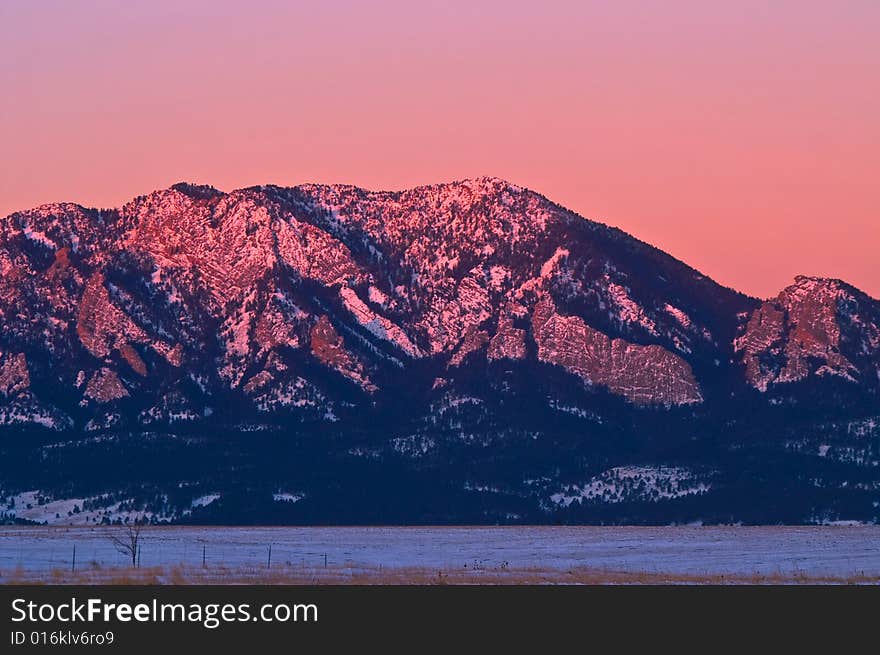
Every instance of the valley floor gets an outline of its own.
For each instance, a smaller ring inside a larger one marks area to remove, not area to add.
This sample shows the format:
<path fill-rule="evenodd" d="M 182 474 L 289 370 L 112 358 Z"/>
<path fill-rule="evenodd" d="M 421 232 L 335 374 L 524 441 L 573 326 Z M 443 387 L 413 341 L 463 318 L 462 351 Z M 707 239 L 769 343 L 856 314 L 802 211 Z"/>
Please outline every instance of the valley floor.
<path fill-rule="evenodd" d="M 140 536 L 140 566 L 134 569 L 110 539 L 123 536 L 123 527 L 11 527 L 0 527 L 0 584 L 233 584 L 624 584 L 880 584 L 880 526 L 739 527 L 731 526 L 631 527 L 257 527 L 145 527 Z"/>
<path fill-rule="evenodd" d="M 538 568 L 478 570 L 405 567 L 376 568 L 335 566 L 324 568 L 277 567 L 273 569 L 248 567 L 232 568 L 222 566 L 207 568 L 179 565 L 165 567 L 92 569 L 74 572 L 64 569 L 36 572 L 30 572 L 19 569 L 0 573 L 1 584 L 118 585 L 216 585 L 239 584 L 274 585 L 781 585 L 812 584 L 829 585 L 880 585 L 880 575 L 860 574 L 840 576 L 827 575 L 815 576 L 807 572 L 764 574 L 687 574 L 574 568 L 564 571 Z"/>

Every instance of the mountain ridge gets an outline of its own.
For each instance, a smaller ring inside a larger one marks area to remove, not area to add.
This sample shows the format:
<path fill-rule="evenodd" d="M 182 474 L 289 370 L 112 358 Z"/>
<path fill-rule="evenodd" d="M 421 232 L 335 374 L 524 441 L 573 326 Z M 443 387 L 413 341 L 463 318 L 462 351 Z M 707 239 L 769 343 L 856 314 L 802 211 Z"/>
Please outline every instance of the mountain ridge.
<path fill-rule="evenodd" d="M 289 187 L 285 187 L 275 184 L 253 185 L 234 189 L 228 192 L 223 191 L 209 184 L 181 181 L 132 199 L 142 198 L 172 190 L 187 193 L 205 194 L 207 197 L 228 195 L 248 191 L 261 191 L 267 188 L 294 189 L 303 187 L 346 188 L 361 192 L 393 195 L 430 188 L 485 181 L 496 182 L 511 186 L 519 186 L 496 176 L 482 175 L 474 177 L 463 178 L 443 183 L 425 184 L 401 190 L 371 190 L 351 183 L 332 183 L 328 184 L 308 182 Z M 46 202 L 27 209 L 21 209 L 0 217 L 0 224 L 18 214 L 33 212 L 44 212 L 48 213 L 73 209 L 84 213 L 91 212 L 112 212 L 114 208 L 98 208 L 71 201 Z M 632 235 L 619 228 L 597 220 L 580 216 L 584 220 L 601 225 L 612 231 L 617 231 L 630 237 L 649 247 L 662 252 L 671 258 L 687 266 L 686 261 L 664 251 L 660 247 Z M 800 278 L 810 278 L 818 281 L 831 283 L 838 282 L 849 286 L 872 299 L 877 300 L 867 292 L 848 281 L 841 278 L 803 273 L 794 275 L 793 282 Z M 718 283 L 726 289 L 756 300 L 768 300 L 772 297 L 764 298 L 741 291 L 735 287 Z M 551 203 L 557 204 L 542 194 L 529 190 Z M 558 205 L 561 209 L 575 213 L 561 205 Z"/>
<path fill-rule="evenodd" d="M 636 478 L 675 506 L 695 503 L 711 489 L 730 489 L 730 453 L 764 433 L 773 458 L 798 459 L 801 446 L 785 421 L 809 434 L 838 434 L 842 445 L 819 450 L 868 465 L 878 458 L 872 440 L 852 440 L 853 421 L 873 421 L 880 396 L 880 302 L 841 280 L 800 276 L 773 298 L 761 300 L 723 286 L 685 263 L 613 227 L 584 218 L 533 191 L 490 176 L 395 191 L 370 191 L 350 185 L 253 186 L 226 193 L 209 186 L 180 183 L 135 198 L 114 210 L 54 202 L 0 219 L 0 432 L 88 450 L 95 437 L 127 452 L 131 439 L 226 436 L 210 448 L 223 450 L 247 435 L 327 435 L 329 453 L 301 442 L 294 456 L 341 457 L 335 465 L 367 470 L 377 458 L 406 476 L 417 469 L 459 474 L 469 469 L 462 457 L 475 457 L 507 481 L 492 483 L 521 516 L 597 517 L 621 509 L 588 489 L 628 488 Z M 88 468 L 89 493 L 107 487 L 106 473 Z M 826 498 L 797 519 L 829 511 Z M 723 449 L 702 461 L 693 453 L 710 446 Z M 629 488 L 627 502 L 654 502 Z M 497 520 L 507 515 L 494 505 L 483 510 Z M 327 462 L 303 477 L 329 474 Z M 468 478 L 452 494 L 478 483 Z M 247 452 L 261 462 L 266 451 Z"/>

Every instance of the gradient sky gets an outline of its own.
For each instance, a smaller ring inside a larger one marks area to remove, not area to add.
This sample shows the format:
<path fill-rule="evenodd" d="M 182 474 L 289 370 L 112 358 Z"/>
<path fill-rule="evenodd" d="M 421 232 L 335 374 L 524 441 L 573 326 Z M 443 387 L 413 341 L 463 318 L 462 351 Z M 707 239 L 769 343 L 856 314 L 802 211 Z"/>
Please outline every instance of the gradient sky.
<path fill-rule="evenodd" d="M 368 2 L 173 1 L 0 0 L 0 216 L 45 202 L 67 200 L 91 206 L 117 206 L 136 195 L 183 180 L 211 184 L 225 190 L 261 183 L 343 182 L 388 190 L 481 175 L 495 175 L 534 189 L 588 217 L 617 226 L 677 256 L 721 282 L 758 296 L 774 295 L 798 273 L 840 277 L 880 298 L 880 216 L 877 211 L 880 159 L 880 1 L 727 2 L 624 1 Z"/>

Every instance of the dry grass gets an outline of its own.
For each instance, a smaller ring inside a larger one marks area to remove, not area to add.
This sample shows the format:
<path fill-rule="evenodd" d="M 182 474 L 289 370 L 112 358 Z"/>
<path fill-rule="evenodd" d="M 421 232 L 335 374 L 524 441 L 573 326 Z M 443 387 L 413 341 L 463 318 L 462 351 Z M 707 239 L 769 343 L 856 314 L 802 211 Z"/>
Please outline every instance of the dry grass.
<path fill-rule="evenodd" d="M 175 565 L 143 568 L 94 568 L 73 572 L 61 569 L 30 573 L 20 568 L 0 573 L 0 584 L 77 584 L 150 585 L 246 584 L 275 585 L 535 585 L 571 584 L 576 585 L 738 585 L 747 584 L 770 585 L 795 584 L 880 584 L 880 577 L 862 574 L 843 577 L 807 574 L 803 572 L 747 575 L 691 574 L 604 570 L 585 568 L 562 570 L 533 568 L 459 569 L 434 569 L 410 567 L 318 567 L 278 566 L 273 568 L 212 566 L 205 568 L 194 566 Z"/>

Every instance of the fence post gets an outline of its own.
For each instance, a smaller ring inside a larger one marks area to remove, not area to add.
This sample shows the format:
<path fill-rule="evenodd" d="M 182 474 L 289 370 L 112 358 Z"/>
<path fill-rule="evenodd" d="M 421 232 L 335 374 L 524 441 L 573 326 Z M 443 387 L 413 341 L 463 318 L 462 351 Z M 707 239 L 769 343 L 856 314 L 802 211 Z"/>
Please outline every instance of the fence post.
<path fill-rule="evenodd" d="M 203 544 L 203 550 L 202 567 L 206 569 L 206 546 L 207 545 Z"/>
<path fill-rule="evenodd" d="M 72 567 L 71 571 L 75 573 L 76 559 L 76 546 L 74 543 L 73 548 L 72 563 Z"/>
<path fill-rule="evenodd" d="M 324 556 L 324 567 L 326 570 L 327 566 L 327 553 L 325 553 Z"/>
<path fill-rule="evenodd" d="M 268 549 L 267 569 L 270 568 L 271 564 L 272 545 L 270 543 Z"/>

